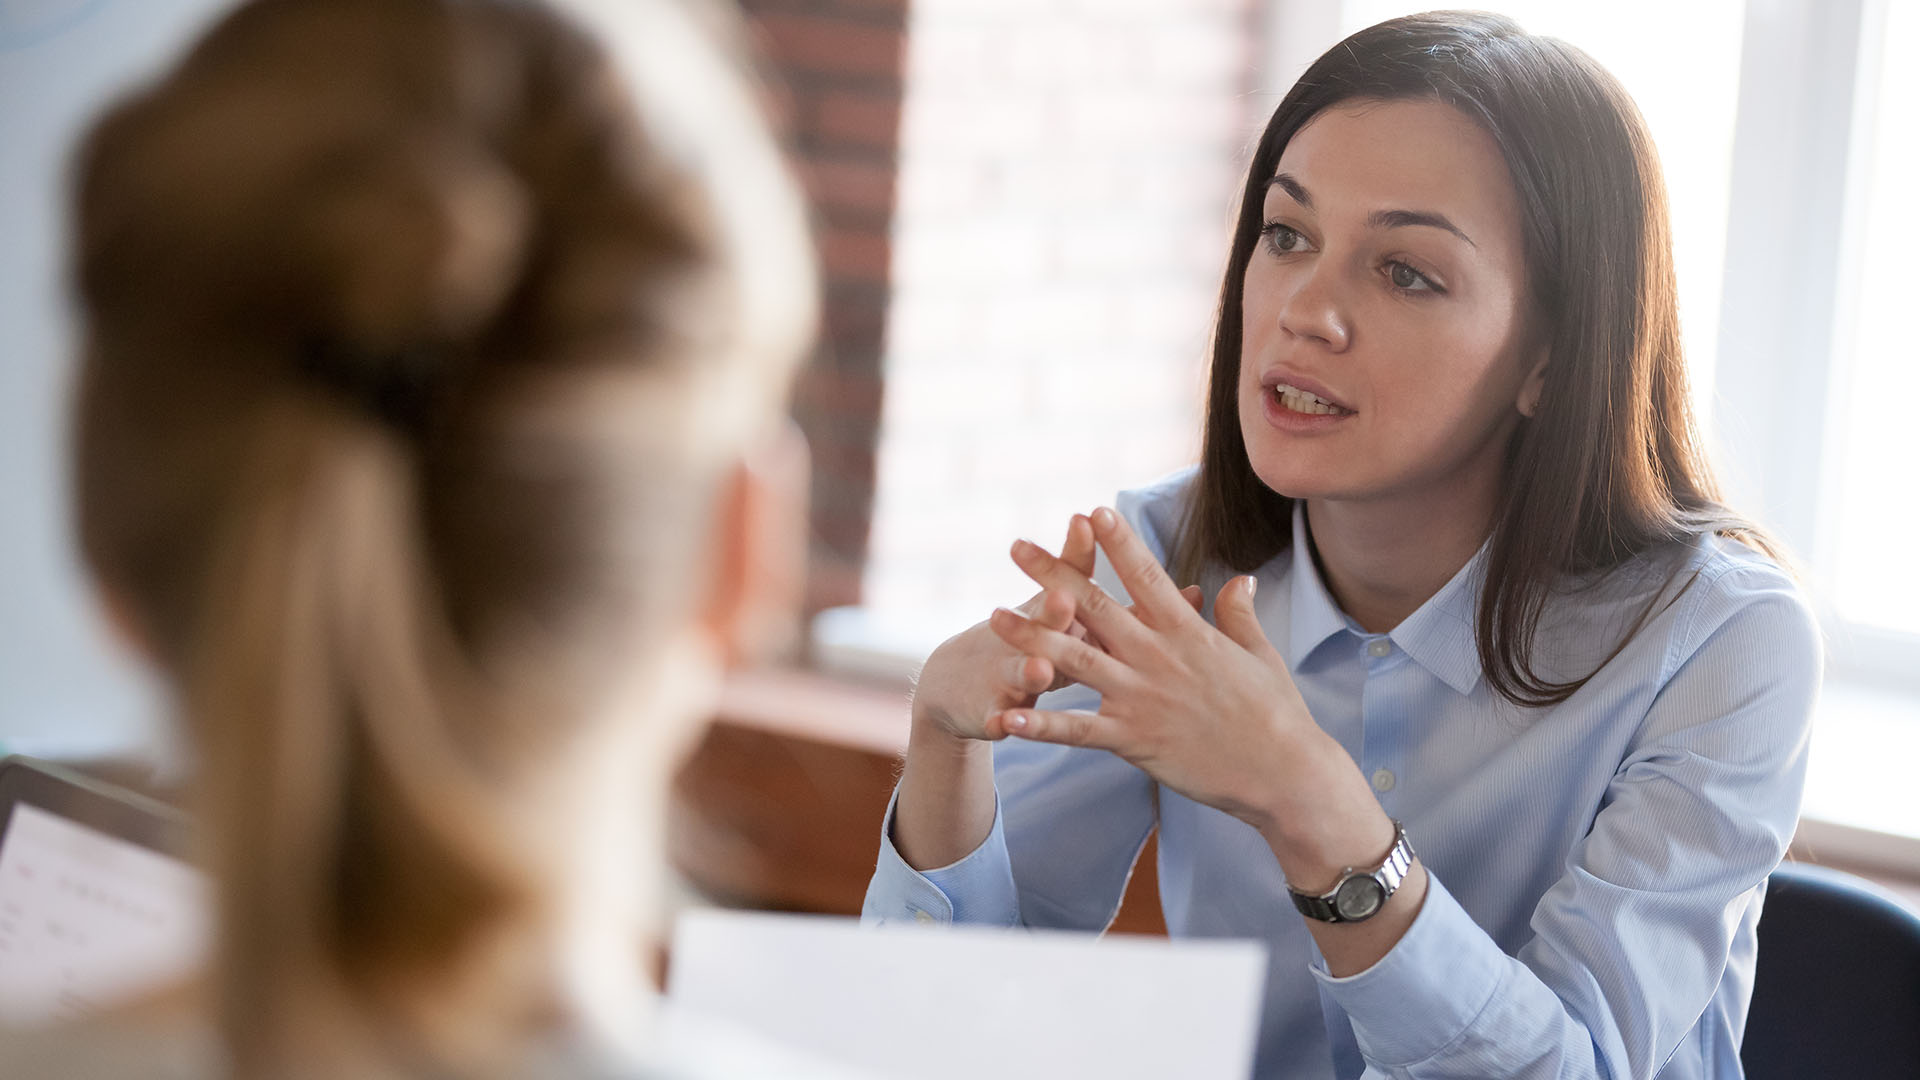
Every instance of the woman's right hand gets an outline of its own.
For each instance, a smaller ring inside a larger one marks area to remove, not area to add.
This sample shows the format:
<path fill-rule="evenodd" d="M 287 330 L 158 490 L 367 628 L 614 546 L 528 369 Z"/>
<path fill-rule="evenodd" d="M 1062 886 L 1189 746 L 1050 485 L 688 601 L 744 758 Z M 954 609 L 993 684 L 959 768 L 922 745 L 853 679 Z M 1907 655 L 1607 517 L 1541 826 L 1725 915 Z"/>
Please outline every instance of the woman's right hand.
<path fill-rule="evenodd" d="M 977 849 L 990 833 L 997 807 L 990 741 L 1007 737 L 1001 721 L 1007 709 L 1031 709 L 1042 692 L 1069 684 L 1047 659 L 1027 656 L 1007 644 L 984 621 L 944 642 L 925 663 L 912 698 L 912 728 L 897 797 L 892 841 L 907 864 L 920 871 L 948 865 Z M 1071 634 L 1089 647 L 1105 651 L 1096 634 L 1091 636 L 1076 619 L 1076 601 L 1071 593 L 1056 588 L 1032 597 L 1020 611 L 1051 630 Z M 1091 578 L 1096 547 L 1090 518 L 1074 515 L 1059 558 Z M 1182 590 L 1198 608 L 1199 589 Z"/>
<path fill-rule="evenodd" d="M 1004 710 L 1032 708 L 1040 694 L 1069 685 L 1073 681 L 1058 674 L 1049 660 L 1023 655 L 1000 639 L 985 620 L 944 641 L 929 657 L 921 671 L 912 699 L 912 722 L 918 730 L 956 740 L 999 740 L 1008 735 L 996 719 Z M 1074 599 L 1062 591 L 1042 591 L 1015 610 L 1043 626 L 1085 640 L 1092 648 L 1102 647 L 1077 620 Z M 1090 519 L 1077 513 L 1071 520 L 1059 558 L 1089 577 L 1093 575 L 1096 547 Z M 1181 590 L 1198 611 L 1202 594 L 1196 585 Z"/>

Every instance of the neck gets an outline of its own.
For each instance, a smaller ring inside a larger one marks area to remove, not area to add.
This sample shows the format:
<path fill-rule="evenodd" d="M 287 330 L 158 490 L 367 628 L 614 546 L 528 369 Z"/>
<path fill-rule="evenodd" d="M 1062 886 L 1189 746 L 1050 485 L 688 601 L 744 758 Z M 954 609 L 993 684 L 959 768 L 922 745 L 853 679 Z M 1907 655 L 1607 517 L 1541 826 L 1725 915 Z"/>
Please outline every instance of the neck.
<path fill-rule="evenodd" d="M 541 1027 L 550 1035 L 581 1040 L 629 1061 L 646 1059 L 653 1044 L 659 997 L 653 978 L 657 948 L 670 913 L 666 900 L 666 824 L 672 778 L 704 727 L 693 720 L 712 713 L 711 689 L 721 679 L 716 661 L 703 650 L 666 643 L 655 646 L 653 662 L 635 671 L 626 690 L 613 695 L 606 713 L 583 724 L 581 737 L 558 749 L 522 791 L 524 812 L 513 815 L 520 828 L 534 830 L 521 841 L 539 860 L 543 899 L 533 925 L 535 979 L 546 1007 Z"/>
<path fill-rule="evenodd" d="M 609 776 L 619 770 L 603 767 L 596 782 L 577 774 L 578 781 L 601 784 L 602 798 L 584 790 L 573 851 L 562 881 L 556 882 L 551 964 L 563 1026 L 576 1028 L 593 1041 L 635 1054 L 643 1051 L 657 996 L 650 979 L 650 960 L 665 912 L 662 900 L 666 774 L 652 782 L 640 783 L 628 758 L 626 776 Z"/>
<path fill-rule="evenodd" d="M 690 687 L 699 683 L 663 674 L 637 710 L 647 721 L 609 724 L 610 735 L 581 746 L 562 775 L 565 787 L 555 792 L 572 838 L 553 885 L 552 970 L 563 1021 L 594 1041 L 634 1058 L 645 1054 L 659 997 L 652 979 L 653 958 L 669 915 L 663 892 L 667 877 L 666 822 L 672 778 L 699 727 L 681 721 L 709 710 Z M 699 658 L 683 657 L 688 668 Z"/>
<path fill-rule="evenodd" d="M 1491 530 L 1497 498 L 1497 476 L 1489 474 L 1490 481 L 1465 490 L 1453 487 L 1381 500 L 1307 499 L 1308 529 L 1323 577 L 1337 605 L 1370 633 L 1387 633 L 1439 591 L 1476 553 Z"/>

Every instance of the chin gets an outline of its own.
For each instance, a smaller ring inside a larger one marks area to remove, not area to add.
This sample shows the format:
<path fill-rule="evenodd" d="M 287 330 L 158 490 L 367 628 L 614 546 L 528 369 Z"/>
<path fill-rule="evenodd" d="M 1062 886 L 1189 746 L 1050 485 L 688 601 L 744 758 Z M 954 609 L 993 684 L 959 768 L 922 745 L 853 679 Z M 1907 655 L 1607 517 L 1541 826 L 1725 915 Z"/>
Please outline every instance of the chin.
<path fill-rule="evenodd" d="M 1275 433 L 1261 431 L 1244 438 L 1250 469 L 1262 483 L 1277 494 L 1297 499 L 1337 497 L 1350 487 L 1341 475 L 1336 463 L 1320 460 L 1322 456 L 1312 448 L 1287 445 L 1288 440 L 1275 437 Z"/>
<path fill-rule="evenodd" d="M 1294 499 L 1308 499 L 1338 497 L 1342 490 L 1337 486 L 1329 484 L 1325 478 L 1312 475 L 1297 467 L 1276 468 L 1264 467 L 1256 461 L 1251 462 L 1255 475 L 1264 485 L 1277 494 Z"/>

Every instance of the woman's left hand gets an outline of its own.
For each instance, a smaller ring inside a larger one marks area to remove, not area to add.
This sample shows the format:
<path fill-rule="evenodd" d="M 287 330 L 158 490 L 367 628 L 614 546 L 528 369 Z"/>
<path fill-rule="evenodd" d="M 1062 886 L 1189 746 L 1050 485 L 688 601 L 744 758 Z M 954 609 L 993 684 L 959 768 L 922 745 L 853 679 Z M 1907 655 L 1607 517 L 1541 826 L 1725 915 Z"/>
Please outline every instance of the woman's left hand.
<path fill-rule="evenodd" d="M 1059 671 L 1103 695 L 1098 713 L 1014 709 L 989 720 L 989 730 L 1034 740 L 1111 750 L 1180 794 L 1238 817 L 1266 833 L 1317 800 L 1317 781 L 1340 763 L 1355 770 L 1345 751 L 1314 723 L 1279 652 L 1269 643 L 1254 612 L 1252 576 L 1237 577 L 1222 587 L 1214 607 L 1217 629 L 1194 610 L 1144 544 L 1117 513 L 1103 507 L 1092 515 L 1095 536 L 1134 602 L 1129 610 L 1083 574 L 1031 543 L 1017 542 L 1011 554 L 1022 570 L 1045 589 L 1071 597 L 1078 617 L 1104 645 L 1103 651 L 1002 608 L 989 623 L 1002 640 L 1030 656 L 1045 657 Z"/>

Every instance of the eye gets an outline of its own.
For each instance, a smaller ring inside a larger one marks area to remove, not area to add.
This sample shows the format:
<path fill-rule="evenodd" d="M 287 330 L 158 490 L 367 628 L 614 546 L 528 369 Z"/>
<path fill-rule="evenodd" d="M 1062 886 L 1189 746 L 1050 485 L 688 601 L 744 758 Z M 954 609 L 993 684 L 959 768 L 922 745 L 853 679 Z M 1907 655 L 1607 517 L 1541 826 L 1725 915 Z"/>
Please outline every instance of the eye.
<path fill-rule="evenodd" d="M 1304 234 L 1289 226 L 1276 222 L 1269 222 L 1263 226 L 1261 232 L 1265 238 L 1268 249 L 1275 254 L 1289 254 L 1308 250 L 1310 246 Z"/>
<path fill-rule="evenodd" d="M 1392 261 L 1387 264 L 1387 273 L 1394 287 L 1404 292 L 1426 292 L 1443 293 L 1444 291 L 1430 279 L 1404 262 Z"/>

